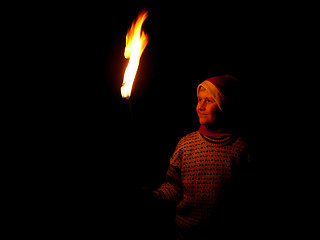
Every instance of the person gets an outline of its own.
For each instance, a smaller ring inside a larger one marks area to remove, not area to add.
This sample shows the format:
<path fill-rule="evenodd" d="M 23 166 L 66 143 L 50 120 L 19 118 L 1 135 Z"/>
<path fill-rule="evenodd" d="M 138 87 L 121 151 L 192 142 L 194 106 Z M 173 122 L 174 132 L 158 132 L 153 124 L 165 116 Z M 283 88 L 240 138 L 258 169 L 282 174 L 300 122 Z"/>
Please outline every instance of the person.
<path fill-rule="evenodd" d="M 200 126 L 199 130 L 188 134 L 179 141 L 171 158 L 169 166 L 167 170 L 165 182 L 157 189 L 153 193 L 153 197 L 158 200 L 163 200 L 170 201 L 175 203 L 175 222 L 177 230 L 177 239 L 210 239 L 220 233 L 221 229 L 225 229 L 222 225 L 232 222 L 227 219 L 230 214 L 230 207 L 223 202 L 231 203 L 227 196 L 236 196 L 230 193 L 236 184 L 231 183 L 236 181 L 236 176 L 240 176 L 239 171 L 244 170 L 250 161 L 250 155 L 248 149 L 248 145 L 244 138 L 236 135 L 232 129 L 230 122 L 227 119 L 231 110 L 232 94 L 236 92 L 239 81 L 234 77 L 230 75 L 221 75 L 204 80 L 197 88 L 197 95 L 198 101 L 196 109 L 199 119 Z"/>

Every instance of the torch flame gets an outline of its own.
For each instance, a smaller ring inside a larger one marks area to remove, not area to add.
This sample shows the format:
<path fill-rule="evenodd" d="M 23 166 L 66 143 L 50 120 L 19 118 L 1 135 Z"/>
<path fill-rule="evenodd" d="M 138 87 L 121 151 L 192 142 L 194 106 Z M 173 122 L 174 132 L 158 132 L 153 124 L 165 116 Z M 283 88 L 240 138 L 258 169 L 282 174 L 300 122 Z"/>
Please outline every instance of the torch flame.
<path fill-rule="evenodd" d="M 140 58 L 144 50 L 147 45 L 149 39 L 147 35 L 141 30 L 142 25 L 148 15 L 148 11 L 144 11 L 140 12 L 136 20 L 132 24 L 131 28 L 128 31 L 126 37 L 126 45 L 124 53 L 125 58 L 128 59 L 129 57 L 129 62 L 124 75 L 123 83 L 121 89 L 121 93 L 122 97 L 128 99 L 131 95 L 131 90 L 139 64 Z"/>

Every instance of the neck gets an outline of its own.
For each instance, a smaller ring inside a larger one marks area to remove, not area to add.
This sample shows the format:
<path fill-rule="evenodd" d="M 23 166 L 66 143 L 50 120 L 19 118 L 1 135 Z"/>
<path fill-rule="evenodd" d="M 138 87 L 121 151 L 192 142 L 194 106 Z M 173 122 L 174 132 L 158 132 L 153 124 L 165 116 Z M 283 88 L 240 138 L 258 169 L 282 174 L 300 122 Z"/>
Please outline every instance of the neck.
<path fill-rule="evenodd" d="M 201 125 L 199 129 L 199 132 L 204 135 L 206 136 L 220 138 L 218 137 L 223 137 L 232 135 L 230 130 L 224 128 L 220 128 L 216 126 L 210 126 L 210 127 L 206 125 Z"/>

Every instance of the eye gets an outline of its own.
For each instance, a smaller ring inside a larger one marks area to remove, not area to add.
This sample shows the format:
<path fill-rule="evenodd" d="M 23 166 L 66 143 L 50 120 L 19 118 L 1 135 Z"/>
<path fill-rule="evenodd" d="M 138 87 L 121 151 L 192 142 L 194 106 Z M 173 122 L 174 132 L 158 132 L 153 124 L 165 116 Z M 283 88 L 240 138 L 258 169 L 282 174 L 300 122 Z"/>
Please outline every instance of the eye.
<path fill-rule="evenodd" d="M 215 100 L 213 98 L 209 98 L 208 97 L 207 102 L 211 103 L 215 103 Z"/>

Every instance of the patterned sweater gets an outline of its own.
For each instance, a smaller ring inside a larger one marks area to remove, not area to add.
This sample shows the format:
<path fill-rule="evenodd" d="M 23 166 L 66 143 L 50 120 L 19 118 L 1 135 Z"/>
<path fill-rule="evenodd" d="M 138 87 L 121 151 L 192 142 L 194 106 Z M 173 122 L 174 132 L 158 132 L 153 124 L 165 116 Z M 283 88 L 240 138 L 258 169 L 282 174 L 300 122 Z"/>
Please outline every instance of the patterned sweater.
<path fill-rule="evenodd" d="M 176 214 L 175 221 L 177 226 L 183 229 L 188 229 L 201 226 L 207 222 L 213 215 L 220 196 L 225 187 L 230 182 L 233 171 L 233 166 L 239 165 L 243 161 L 248 162 L 248 156 L 247 145 L 242 138 L 234 136 L 229 136 L 218 139 L 212 139 L 202 135 L 197 131 L 184 136 L 179 142 L 172 157 L 167 171 L 166 180 L 155 192 L 160 199 L 172 200 L 176 202 Z"/>

